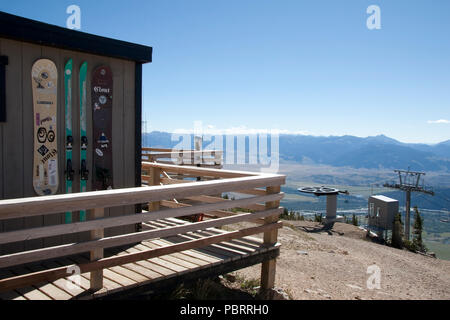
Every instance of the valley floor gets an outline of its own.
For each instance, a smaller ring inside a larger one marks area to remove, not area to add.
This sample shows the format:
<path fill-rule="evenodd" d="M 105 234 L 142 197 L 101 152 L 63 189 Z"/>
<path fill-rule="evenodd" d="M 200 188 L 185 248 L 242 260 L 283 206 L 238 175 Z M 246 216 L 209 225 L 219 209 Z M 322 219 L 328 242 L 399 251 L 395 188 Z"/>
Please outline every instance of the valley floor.
<path fill-rule="evenodd" d="M 280 229 L 278 238 L 281 245 L 281 254 L 277 261 L 276 280 L 276 287 L 283 289 L 294 299 L 446 299 L 450 299 L 450 261 L 436 259 L 374 243 L 365 239 L 365 231 L 348 224 L 336 223 L 332 232 L 319 231 L 321 226 L 317 223 L 308 221 L 284 221 L 284 227 Z M 367 281 L 372 274 L 367 273 L 367 268 L 372 265 L 380 267 L 380 289 L 367 289 Z M 238 270 L 237 274 L 246 278 L 260 278 L 260 265 Z"/>

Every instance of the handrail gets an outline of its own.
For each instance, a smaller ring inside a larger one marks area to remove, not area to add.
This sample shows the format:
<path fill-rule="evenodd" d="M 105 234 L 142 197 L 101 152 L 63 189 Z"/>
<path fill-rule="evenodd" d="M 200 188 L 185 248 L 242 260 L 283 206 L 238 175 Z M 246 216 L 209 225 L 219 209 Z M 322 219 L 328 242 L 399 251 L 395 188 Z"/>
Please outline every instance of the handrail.
<path fill-rule="evenodd" d="M 184 150 L 182 151 L 163 151 L 152 153 L 142 153 L 145 155 L 150 155 L 153 157 L 166 158 L 182 156 L 190 155 L 195 156 L 195 155 L 199 156 L 211 156 L 222 155 L 224 151 L 206 150 L 197 151 L 195 150 Z"/>
<path fill-rule="evenodd" d="M 154 238 L 173 236 L 179 234 L 197 230 L 203 230 L 209 228 L 251 220 L 251 219 L 262 218 L 275 215 L 279 215 L 283 212 L 281 208 L 278 208 L 270 210 L 262 211 L 255 213 L 245 213 L 238 215 L 209 220 L 190 224 L 164 228 L 153 230 L 103 238 L 96 240 L 92 240 L 78 243 L 74 243 L 51 247 L 4 255 L 0 257 L 0 268 L 23 264 L 38 261 L 45 259 L 49 259 L 86 252 L 93 249 L 115 247 Z"/>
<path fill-rule="evenodd" d="M 143 147 L 142 149 L 142 153 L 148 155 L 146 154 L 157 155 L 159 154 L 164 155 L 175 155 L 177 156 L 181 154 L 209 155 L 213 156 L 214 155 L 223 155 L 223 151 L 221 150 L 189 150 L 174 149 L 162 148 L 149 148 Z M 155 152 L 153 153 L 148 153 L 150 152 Z"/>
<path fill-rule="evenodd" d="M 281 175 L 272 174 L 266 173 L 253 172 L 233 170 L 229 170 L 208 168 L 197 167 L 189 166 L 181 166 L 170 164 L 165 164 L 157 162 L 142 162 L 142 169 L 153 168 L 157 168 L 165 170 L 166 172 L 170 172 L 184 174 L 191 174 L 201 176 L 207 176 L 221 178 L 247 177 L 250 176 L 258 176 L 262 177 L 275 176 L 281 177 Z"/>
<path fill-rule="evenodd" d="M 221 168 L 222 164 L 223 150 L 183 150 L 163 148 L 142 148 L 141 160 L 146 161 L 157 161 L 161 163 L 173 164 L 182 165 L 195 165 L 203 167 L 216 167 Z"/>
<path fill-rule="evenodd" d="M 0 200 L 0 220 L 39 216 L 70 211 L 93 209 L 95 220 L 4 232 L 0 232 L 0 244 L 15 242 L 87 231 L 91 232 L 91 240 L 13 253 L 0 256 L 0 269 L 23 264 L 86 252 L 91 252 L 91 261 L 85 265 L 85 270 L 92 272 L 90 280 L 92 289 L 100 289 L 102 285 L 102 269 L 109 265 L 118 265 L 124 260 L 142 257 L 134 254 L 110 258 L 103 258 L 103 249 L 137 242 L 154 238 L 171 236 L 197 230 L 203 230 L 244 221 L 257 221 L 264 224 L 257 227 L 244 229 L 225 235 L 198 240 L 189 244 L 192 248 L 240 236 L 264 232 L 264 243 L 270 247 L 276 244 L 276 231 L 280 226 L 277 222 L 282 209 L 278 205 L 284 195 L 280 190 L 280 186 L 285 183 L 285 175 L 224 170 L 187 166 L 180 166 L 150 162 L 143 162 L 141 167 L 150 171 L 149 186 L 15 199 Z M 217 218 L 199 222 L 108 237 L 104 237 L 103 229 L 155 220 L 209 213 Z M 56 279 L 67 275 L 53 269 L 0 280 L 0 292 L 32 281 Z M 117 217 L 103 217 L 104 208 L 138 204 L 149 204 L 150 210 L 139 214 L 132 213 Z M 161 181 L 173 180 L 168 173 L 183 174 L 214 178 L 216 180 L 194 181 L 165 185 L 160 185 Z M 166 248 L 151 250 L 142 254 L 149 257 L 176 251 L 186 245 L 184 243 Z M 252 196 L 235 200 L 224 199 L 219 196 L 225 192 L 240 192 L 248 193 Z M 273 271 L 272 262 L 270 266 L 264 264 L 268 278 L 263 282 L 264 286 L 271 284 Z M 236 208 L 253 208 L 248 212 L 225 211 Z M 187 205 L 173 199 L 183 199 L 191 202 Z M 161 172 L 165 178 L 161 178 Z"/>
<path fill-rule="evenodd" d="M 285 176 L 264 174 L 255 176 L 233 178 L 221 180 L 199 181 L 187 183 L 180 185 L 175 184 L 171 185 L 128 188 L 56 195 L 15 199 L 0 200 L 0 220 L 25 217 L 71 211 L 92 209 L 100 207 L 111 207 L 138 204 L 154 201 L 198 195 L 199 194 L 210 195 L 242 189 L 242 187 L 249 188 L 253 188 L 264 187 L 270 185 L 279 185 L 284 184 Z"/>
<path fill-rule="evenodd" d="M 282 192 L 278 194 L 247 198 L 236 200 L 230 200 L 218 203 L 210 203 L 182 208 L 183 209 L 174 209 L 145 212 L 141 214 L 130 214 L 122 216 L 110 218 L 105 218 L 82 222 L 41 227 L 0 233 L 0 244 L 29 240 L 53 236 L 61 234 L 67 234 L 93 230 L 100 228 L 106 228 L 129 224 L 144 222 L 172 217 L 180 217 L 204 212 L 208 212 L 218 210 L 223 210 L 245 206 L 249 204 L 256 203 L 281 200 L 284 195 Z"/>

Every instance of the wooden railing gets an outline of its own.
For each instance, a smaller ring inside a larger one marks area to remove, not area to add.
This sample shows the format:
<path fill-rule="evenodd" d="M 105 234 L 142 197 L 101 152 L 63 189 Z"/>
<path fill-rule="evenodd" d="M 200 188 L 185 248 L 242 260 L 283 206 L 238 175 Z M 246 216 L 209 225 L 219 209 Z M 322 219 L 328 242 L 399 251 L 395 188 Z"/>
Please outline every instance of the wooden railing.
<path fill-rule="evenodd" d="M 182 165 L 197 166 L 211 168 L 221 168 L 223 161 L 222 162 L 223 151 L 209 150 L 182 150 L 159 148 L 142 148 L 142 161 L 152 162 L 156 161 L 160 163 Z"/>
<path fill-rule="evenodd" d="M 62 224 L 0 233 L 0 244 L 15 242 L 59 235 L 90 231 L 92 237 L 89 241 L 66 244 L 4 255 L 0 256 L 0 269 L 12 267 L 28 263 L 88 252 L 90 252 L 90 262 L 78 265 L 81 273 L 90 272 L 91 289 L 97 290 L 103 287 L 103 269 L 128 263 L 204 246 L 250 235 L 264 233 L 264 245 L 273 246 L 277 241 L 277 229 L 281 227 L 278 217 L 282 210 L 278 205 L 283 196 L 279 186 L 285 183 L 285 176 L 273 174 L 261 174 L 213 169 L 143 162 L 142 169 L 148 173 L 146 182 L 147 186 L 130 188 L 6 200 L 0 200 L 0 220 L 40 216 L 69 211 L 92 210 L 91 220 L 69 224 Z M 258 225 L 231 232 L 167 246 L 161 248 L 103 258 L 103 249 L 130 244 L 150 239 L 175 235 L 193 231 L 232 224 L 243 221 L 258 221 Z M 116 236 L 104 237 L 104 228 L 127 225 L 172 217 L 186 217 L 195 214 L 205 214 L 205 221 L 153 230 L 149 230 Z M 66 266 L 0 279 L 0 291 L 6 291 L 45 281 L 52 281 L 69 276 Z M 148 205 L 149 210 L 139 214 L 132 213 L 117 217 L 104 217 L 105 208 L 136 204 Z M 262 288 L 269 288 L 273 286 L 275 271 L 275 260 L 263 262 L 262 273 Z M 247 196 L 233 200 L 220 198 L 223 193 L 238 192 Z M 202 181 L 188 181 L 189 177 L 207 177 L 214 180 Z M 182 174 L 184 178 L 181 183 L 174 183 L 172 175 Z"/>

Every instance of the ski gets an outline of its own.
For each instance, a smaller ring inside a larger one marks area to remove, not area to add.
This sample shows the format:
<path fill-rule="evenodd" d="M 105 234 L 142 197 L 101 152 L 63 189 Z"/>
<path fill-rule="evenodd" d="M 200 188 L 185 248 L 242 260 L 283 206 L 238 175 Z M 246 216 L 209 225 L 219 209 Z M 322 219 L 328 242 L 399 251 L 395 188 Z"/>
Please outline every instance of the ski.
<path fill-rule="evenodd" d="M 113 87 L 113 78 L 111 69 L 106 66 L 100 66 L 93 71 L 91 87 L 91 93 L 93 112 L 93 167 L 95 171 L 93 177 L 92 190 L 104 190 L 113 188 L 113 170 L 112 147 L 112 109 Z"/>
<path fill-rule="evenodd" d="M 79 86 L 80 90 L 80 151 L 80 192 L 86 192 L 87 181 L 89 176 L 89 172 L 87 168 L 87 146 L 88 142 L 86 130 L 87 124 L 86 120 L 87 90 L 86 86 L 87 70 L 87 62 L 85 62 L 81 65 L 79 77 L 80 82 Z M 80 221 L 86 221 L 86 211 L 81 209 L 80 214 Z"/>
<path fill-rule="evenodd" d="M 58 171 L 57 116 L 57 91 L 58 75 L 56 65 L 51 60 L 45 59 L 39 59 L 33 64 L 31 72 L 32 82 L 34 122 L 34 142 L 33 177 L 33 185 L 35 192 L 39 195 L 46 195 L 55 194 L 58 189 Z"/>
<path fill-rule="evenodd" d="M 74 172 L 72 164 L 72 148 L 73 144 L 72 127 L 72 74 L 73 64 L 72 59 L 69 59 L 65 66 L 64 76 L 65 92 L 65 121 L 66 143 L 65 147 L 66 163 L 65 173 L 66 177 L 66 193 L 72 193 L 72 183 L 74 176 Z M 65 224 L 72 222 L 72 212 L 65 212 Z"/>

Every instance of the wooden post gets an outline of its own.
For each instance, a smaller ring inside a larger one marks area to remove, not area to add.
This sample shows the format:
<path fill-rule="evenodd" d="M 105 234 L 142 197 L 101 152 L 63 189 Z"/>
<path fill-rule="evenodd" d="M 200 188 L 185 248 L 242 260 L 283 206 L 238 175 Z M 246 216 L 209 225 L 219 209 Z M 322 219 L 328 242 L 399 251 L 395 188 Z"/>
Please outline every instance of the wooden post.
<path fill-rule="evenodd" d="M 184 158 L 183 160 L 184 155 L 183 150 L 180 150 L 177 158 L 177 163 L 175 164 L 179 165 L 183 165 L 184 163 Z"/>
<path fill-rule="evenodd" d="M 202 148 L 203 140 L 201 136 L 195 136 L 194 139 L 194 151 L 202 151 L 203 147 Z M 200 154 L 194 154 L 193 159 L 193 165 L 201 166 L 202 162 L 203 164 L 203 154 L 199 155 Z M 198 165 L 199 163 L 200 165 Z"/>
<path fill-rule="evenodd" d="M 195 136 L 194 139 L 194 144 L 195 150 L 193 151 L 202 151 L 202 142 L 203 144 L 202 137 L 200 136 Z M 198 166 L 196 167 L 201 167 L 203 163 L 203 155 L 201 155 L 194 153 L 193 159 L 194 165 Z M 199 176 L 197 176 L 196 180 L 199 181 L 201 181 L 201 177 Z"/>
<path fill-rule="evenodd" d="M 160 179 L 161 169 L 156 167 L 151 167 L 150 171 L 150 175 L 149 186 L 156 185 L 160 185 Z M 149 211 L 152 211 L 159 210 L 160 206 L 160 202 L 158 201 L 154 201 L 149 204 Z"/>
<path fill-rule="evenodd" d="M 276 263 L 276 259 L 272 259 L 262 263 L 261 274 L 261 289 L 262 293 L 266 292 L 269 289 L 273 288 L 275 283 Z M 277 243 L 278 229 L 264 233 L 264 246 L 272 246 Z M 271 194 L 280 193 L 280 186 L 272 186 L 266 188 L 266 193 Z M 266 209 L 278 208 L 281 201 L 273 201 L 271 202 L 266 202 L 265 205 Z M 279 220 L 279 216 L 272 216 L 264 219 L 265 224 L 276 222 Z M 271 298 L 271 295 L 266 295 L 266 298 Z"/>
<path fill-rule="evenodd" d="M 103 288 L 103 269 L 99 269 L 101 270 L 92 271 L 90 277 L 90 289 L 95 291 L 99 290 Z M 100 259 L 104 257 L 103 248 L 97 248 L 90 251 L 90 260 L 95 261 Z M 90 232 L 90 240 L 100 239 L 104 237 L 104 229 L 95 229 Z M 93 213 L 92 219 L 96 219 L 104 217 L 104 208 L 97 208 L 92 211 Z"/>
<path fill-rule="evenodd" d="M 221 169 L 222 165 L 222 156 L 221 152 L 216 152 L 218 151 L 214 152 L 214 165 L 219 165 Z"/>

